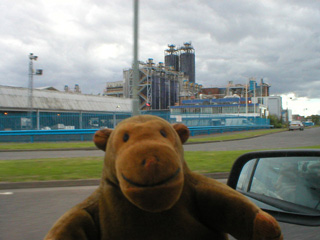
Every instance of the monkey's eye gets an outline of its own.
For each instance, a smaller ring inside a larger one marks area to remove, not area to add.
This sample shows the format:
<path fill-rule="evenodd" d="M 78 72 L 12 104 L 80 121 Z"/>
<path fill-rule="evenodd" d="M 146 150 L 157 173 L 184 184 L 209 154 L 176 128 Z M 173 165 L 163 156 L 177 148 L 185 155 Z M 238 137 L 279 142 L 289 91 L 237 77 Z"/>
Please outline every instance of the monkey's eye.
<path fill-rule="evenodd" d="M 166 132 L 164 130 L 160 130 L 160 134 L 164 137 L 166 138 L 167 136 Z"/>
<path fill-rule="evenodd" d="M 123 141 L 126 142 L 129 140 L 129 134 L 125 133 L 123 136 Z"/>

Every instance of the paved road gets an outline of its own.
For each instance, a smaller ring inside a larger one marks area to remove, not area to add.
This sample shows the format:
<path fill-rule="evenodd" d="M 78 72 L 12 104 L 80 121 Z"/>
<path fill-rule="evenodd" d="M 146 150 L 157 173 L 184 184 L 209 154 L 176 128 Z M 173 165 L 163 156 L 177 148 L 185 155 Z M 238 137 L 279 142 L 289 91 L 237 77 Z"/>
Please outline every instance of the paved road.
<path fill-rule="evenodd" d="M 66 211 L 76 204 L 82 201 L 96 189 L 96 186 L 92 186 L 88 187 L 75 187 L 53 188 L 46 188 L 14 190 L 0 190 L 0 240 L 42 239 L 49 230 L 54 222 Z M 295 240 L 316 239 L 320 236 L 320 227 L 313 227 L 313 228 L 280 223 L 284 234 L 285 239 Z"/>
<path fill-rule="evenodd" d="M 18 190 L 0 190 L 0 240 L 20 240 L 43 239 L 45 235 L 49 230 L 54 222 L 66 211 L 76 204 L 80 202 L 92 193 L 96 188 L 96 186 L 92 186 L 88 187 L 75 187 L 53 188 L 24 189 Z"/>
<path fill-rule="evenodd" d="M 288 131 L 267 135 L 249 139 L 235 141 L 219 142 L 199 144 L 186 144 L 184 147 L 185 151 L 217 151 L 240 150 L 255 150 L 264 149 L 287 148 L 320 145 L 320 128 L 313 128 L 302 131 Z M 20 152 L 0 152 L 0 160 L 28 159 L 41 158 L 49 158 L 72 157 L 101 156 L 102 158 L 105 152 L 98 150 L 77 150 L 75 151 L 42 151 Z"/>
<path fill-rule="evenodd" d="M 267 135 L 254 138 L 247 139 L 235 141 L 220 142 L 212 143 L 185 145 L 185 151 L 217 151 L 240 150 L 259 150 L 264 149 L 287 148 L 300 147 L 320 145 L 320 128 L 310 128 L 303 131 L 288 131 L 277 133 Z"/>

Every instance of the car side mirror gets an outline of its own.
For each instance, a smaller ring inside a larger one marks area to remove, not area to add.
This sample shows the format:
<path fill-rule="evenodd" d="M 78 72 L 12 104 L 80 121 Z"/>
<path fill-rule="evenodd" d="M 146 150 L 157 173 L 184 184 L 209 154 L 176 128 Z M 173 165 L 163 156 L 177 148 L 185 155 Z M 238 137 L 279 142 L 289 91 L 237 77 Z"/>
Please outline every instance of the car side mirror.
<path fill-rule="evenodd" d="M 253 152 L 242 155 L 235 162 L 230 173 L 227 184 L 246 196 L 258 206 L 275 217 L 278 221 L 283 222 L 309 226 L 320 226 L 320 150 L 281 150 L 279 151 L 269 151 Z"/>

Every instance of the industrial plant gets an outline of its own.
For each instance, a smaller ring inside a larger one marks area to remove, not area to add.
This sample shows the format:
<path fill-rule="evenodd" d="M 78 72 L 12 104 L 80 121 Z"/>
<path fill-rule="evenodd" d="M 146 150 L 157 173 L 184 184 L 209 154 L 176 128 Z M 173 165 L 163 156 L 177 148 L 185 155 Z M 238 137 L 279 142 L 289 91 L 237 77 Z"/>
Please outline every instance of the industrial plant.
<path fill-rule="evenodd" d="M 270 85 L 261 78 L 259 85 L 255 78 L 250 78 L 246 84 L 236 84 L 232 81 L 229 81 L 226 87 L 205 88 L 200 84 L 196 83 L 195 66 L 195 50 L 190 42 L 185 42 L 180 48 L 173 44 L 169 44 L 167 49 L 164 50 L 164 62 L 155 63 L 151 57 L 145 62 L 139 61 L 139 80 L 138 91 L 140 110 L 169 110 L 173 114 L 189 114 L 196 113 L 219 114 L 243 114 L 255 116 L 268 116 L 268 105 L 272 104 L 274 98 L 269 98 L 269 93 Z M 104 95 L 128 98 L 133 98 L 133 68 L 123 70 L 123 81 L 111 82 L 107 83 Z M 280 118 L 281 112 L 277 111 L 276 115 Z M 281 109 L 277 99 L 277 109 Z"/>
<path fill-rule="evenodd" d="M 197 83 L 195 71 L 195 50 L 190 42 L 185 42 L 181 47 L 170 43 L 164 51 L 164 62 L 156 62 L 151 58 L 144 62 L 139 60 L 139 75 L 138 88 L 139 110 L 141 114 L 156 114 L 171 122 L 177 121 L 192 126 L 264 125 L 269 115 L 275 115 L 280 119 L 282 114 L 281 96 L 269 97 L 270 85 L 261 78 L 259 84 L 254 77 L 241 84 L 236 84 L 232 81 L 227 82 L 226 87 L 216 87 L 206 88 Z M 35 129 L 39 130 L 64 129 L 89 129 L 106 127 L 112 128 L 123 119 L 131 115 L 132 109 L 133 87 L 133 68 L 123 69 L 123 79 L 119 81 L 107 82 L 106 87 L 102 95 L 87 95 L 82 93 L 79 84 L 75 84 L 74 89 L 65 84 L 63 92 L 51 87 L 33 89 L 33 76 L 38 74 L 33 73 L 33 63 L 36 59 L 34 55 L 30 53 L 29 76 L 29 88 L 0 86 L 0 130 L 20 130 Z"/>
<path fill-rule="evenodd" d="M 140 110 L 163 110 L 178 104 L 181 98 L 191 97 L 198 93 L 198 86 L 195 82 L 195 51 L 190 42 L 186 42 L 182 47 L 177 48 L 176 45 L 170 44 L 164 52 L 165 53 L 164 62 L 154 63 L 152 58 L 150 58 L 145 62 L 139 62 L 139 73 L 140 71 L 139 79 L 138 92 L 140 104 Z M 123 80 L 124 84 L 123 89 L 123 96 L 127 98 L 132 98 L 133 74 L 133 68 L 124 70 L 123 75 Z"/>

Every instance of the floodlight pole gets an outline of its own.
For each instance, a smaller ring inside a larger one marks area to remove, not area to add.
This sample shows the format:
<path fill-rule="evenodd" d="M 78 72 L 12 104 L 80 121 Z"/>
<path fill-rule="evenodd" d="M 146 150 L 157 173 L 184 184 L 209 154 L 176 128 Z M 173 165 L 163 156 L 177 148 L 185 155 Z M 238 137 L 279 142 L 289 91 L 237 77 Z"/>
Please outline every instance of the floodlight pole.
<path fill-rule="evenodd" d="M 33 107 L 33 84 L 34 86 L 33 79 L 33 75 L 42 75 L 42 69 L 37 69 L 35 73 L 34 74 L 33 63 L 33 59 L 35 62 L 38 58 L 39 57 L 32 54 L 34 53 L 30 53 L 29 56 L 30 61 L 29 64 L 29 73 L 28 92 L 28 102 L 29 114 L 30 124 L 30 128 L 33 129 L 33 122 L 32 115 L 34 110 Z M 37 125 L 38 127 L 38 124 Z"/>
<path fill-rule="evenodd" d="M 33 64 L 32 60 L 30 60 L 29 65 L 29 77 L 28 88 L 29 92 L 28 97 L 28 106 L 30 111 L 32 111 L 33 107 L 32 99 L 31 97 L 33 93 L 33 73 L 32 75 Z"/>
<path fill-rule="evenodd" d="M 134 47 L 133 52 L 134 56 L 133 63 L 133 73 L 132 92 L 132 115 L 134 116 L 139 115 L 139 99 L 138 94 L 139 74 L 138 55 L 138 12 L 139 2 L 138 0 L 134 0 Z"/>
<path fill-rule="evenodd" d="M 28 116 L 30 120 L 30 129 L 33 129 L 33 121 L 32 117 L 33 111 L 33 60 L 37 60 L 37 56 L 34 56 L 33 53 L 30 53 L 29 58 L 30 59 L 29 64 L 29 74 L 28 91 L 28 104 L 29 112 Z"/>

